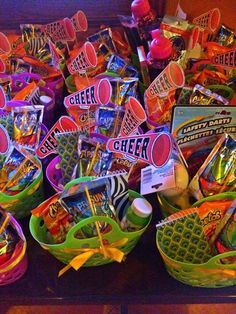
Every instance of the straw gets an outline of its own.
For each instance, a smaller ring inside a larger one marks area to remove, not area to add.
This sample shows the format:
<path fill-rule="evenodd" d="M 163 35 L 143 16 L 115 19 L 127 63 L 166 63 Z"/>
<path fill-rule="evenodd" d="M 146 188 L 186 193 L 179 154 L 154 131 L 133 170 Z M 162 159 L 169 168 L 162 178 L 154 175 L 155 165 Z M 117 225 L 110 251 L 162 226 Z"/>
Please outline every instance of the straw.
<path fill-rule="evenodd" d="M 94 217 L 95 215 L 96 217 L 96 214 L 93 202 L 92 201 L 88 190 L 88 186 L 86 184 L 85 189 L 85 191 L 87 199 L 89 203 L 90 209 L 91 207 L 91 211 Z M 102 237 L 101 235 L 99 226 L 97 221 L 95 221 L 95 225 L 96 227 L 97 233 L 101 246 L 102 251 L 105 257 L 107 257 L 106 251 L 104 246 L 103 244 Z"/>
<path fill-rule="evenodd" d="M 0 233 L 1 235 L 4 229 L 8 223 L 10 219 L 10 216 L 8 215 L 7 214 L 0 228 Z"/>
<path fill-rule="evenodd" d="M 97 152 L 100 146 L 99 142 L 98 144 L 97 142 L 93 157 L 89 166 L 86 172 L 85 176 L 89 176 L 90 172 L 91 172 L 92 168 L 94 165 L 96 158 Z"/>

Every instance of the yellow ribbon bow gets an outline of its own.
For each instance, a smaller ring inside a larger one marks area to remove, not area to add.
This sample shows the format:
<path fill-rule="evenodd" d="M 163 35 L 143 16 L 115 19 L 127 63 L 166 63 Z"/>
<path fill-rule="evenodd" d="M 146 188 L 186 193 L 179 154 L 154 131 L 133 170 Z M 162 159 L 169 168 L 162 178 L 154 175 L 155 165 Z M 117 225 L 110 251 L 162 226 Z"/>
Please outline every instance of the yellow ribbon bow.
<path fill-rule="evenodd" d="M 98 253 L 102 255 L 104 255 L 105 258 L 109 258 L 114 260 L 120 263 L 124 258 L 124 252 L 123 252 L 119 249 L 117 247 L 125 245 L 128 241 L 128 238 L 124 238 L 111 244 L 105 245 L 107 244 L 103 244 L 98 248 L 86 248 L 76 249 L 77 252 L 82 252 L 82 254 L 80 254 L 75 257 L 70 261 L 68 265 L 67 265 L 59 271 L 58 276 L 59 277 L 63 275 L 66 271 L 72 267 L 76 270 L 77 270 L 91 257 L 95 254 Z M 69 252 L 73 251 L 73 249 L 65 249 L 65 252 Z"/>

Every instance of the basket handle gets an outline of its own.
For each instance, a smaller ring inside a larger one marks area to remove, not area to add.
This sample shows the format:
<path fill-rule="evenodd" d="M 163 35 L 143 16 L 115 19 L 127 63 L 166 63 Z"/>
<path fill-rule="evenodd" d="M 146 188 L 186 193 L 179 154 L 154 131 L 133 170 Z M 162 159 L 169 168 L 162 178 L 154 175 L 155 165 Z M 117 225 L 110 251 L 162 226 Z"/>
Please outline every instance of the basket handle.
<path fill-rule="evenodd" d="M 236 260 L 236 250 L 232 251 L 226 252 L 225 253 L 219 254 L 210 258 L 206 264 L 211 267 L 220 267 L 225 269 L 226 267 L 231 269 L 235 269 L 236 271 L 236 264 L 235 262 L 231 264 L 224 264 L 220 261 L 224 258 L 233 257 L 235 257 Z"/>
<path fill-rule="evenodd" d="M 12 87 L 14 88 L 18 88 L 17 83 L 17 82 L 22 84 L 21 88 L 23 88 L 28 84 L 27 79 L 29 78 L 35 80 L 37 82 L 39 82 L 41 80 L 41 76 L 35 73 L 24 72 L 16 75 L 12 75 Z"/>
<path fill-rule="evenodd" d="M 109 217 L 105 216 L 93 216 L 82 220 L 74 226 L 69 230 L 66 237 L 66 241 L 65 241 L 67 244 L 76 241 L 86 240 L 86 239 L 81 239 L 75 238 L 75 236 L 76 232 L 80 230 L 83 227 L 92 223 L 99 222 L 104 222 L 110 225 L 111 226 L 111 230 L 107 233 L 106 232 L 106 236 L 109 234 L 119 234 L 122 232 L 117 222 L 113 219 Z M 92 238 L 87 238 L 87 240 L 89 239 L 91 239 Z"/>

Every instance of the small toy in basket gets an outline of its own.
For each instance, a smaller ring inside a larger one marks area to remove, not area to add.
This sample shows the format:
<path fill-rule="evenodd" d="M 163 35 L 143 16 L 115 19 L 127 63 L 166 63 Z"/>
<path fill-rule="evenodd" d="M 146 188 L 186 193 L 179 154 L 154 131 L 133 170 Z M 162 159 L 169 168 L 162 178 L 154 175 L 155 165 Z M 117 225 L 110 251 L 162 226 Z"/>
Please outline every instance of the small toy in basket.
<path fill-rule="evenodd" d="M 65 191 L 61 195 L 60 206 L 66 204 L 70 215 L 74 215 L 73 211 L 76 211 L 76 221 L 66 234 L 63 243 L 50 242 L 48 234 L 48 228 L 44 217 L 44 224 L 42 224 L 42 217 L 32 215 L 30 221 L 30 230 L 32 235 L 37 242 L 63 263 L 68 264 L 59 272 L 59 276 L 71 267 L 77 270 L 82 266 L 86 267 L 93 266 L 103 265 L 114 261 L 121 262 L 124 258 L 134 247 L 149 224 L 151 217 L 146 221 L 146 225 L 139 230 L 131 232 L 122 231 L 118 223 L 118 214 L 128 208 L 133 199 L 142 197 L 137 193 L 130 190 L 124 190 L 124 183 L 118 182 L 116 176 L 111 176 L 110 186 L 106 191 L 113 193 L 112 204 L 111 206 L 107 204 L 108 200 L 105 197 L 106 193 L 103 189 L 104 182 L 106 182 L 107 178 L 100 178 L 91 180 L 91 178 L 82 178 L 72 181 L 65 187 Z M 71 199 L 69 196 L 71 191 L 77 191 Z M 84 210 L 88 202 L 89 208 L 89 212 Z M 68 223 L 70 218 L 64 214 Z M 117 213 L 112 212 L 114 208 L 117 209 Z M 46 202 L 39 206 L 47 206 Z M 116 195 L 119 189 L 121 195 Z M 114 190 L 114 184 L 118 186 Z M 33 214 L 37 212 L 36 208 L 33 212 Z M 84 180 L 90 181 L 80 183 Z M 44 211 L 48 210 L 45 207 Z"/>
<path fill-rule="evenodd" d="M 236 255 L 236 251 L 232 248 L 227 251 L 221 251 L 217 250 L 217 239 L 214 234 L 229 209 L 235 206 L 235 202 L 236 194 L 227 192 L 206 198 L 194 204 L 194 207 L 172 215 L 167 218 L 161 223 L 157 225 L 156 243 L 167 270 L 170 275 L 176 279 L 186 284 L 194 286 L 214 288 L 235 285 L 236 283 L 236 266 L 235 261 Z"/>
<path fill-rule="evenodd" d="M 26 241 L 26 240 L 20 226 L 11 214 L 5 212 L 0 209 L 0 286 L 6 285 L 14 282 L 24 275 L 27 268 Z"/>

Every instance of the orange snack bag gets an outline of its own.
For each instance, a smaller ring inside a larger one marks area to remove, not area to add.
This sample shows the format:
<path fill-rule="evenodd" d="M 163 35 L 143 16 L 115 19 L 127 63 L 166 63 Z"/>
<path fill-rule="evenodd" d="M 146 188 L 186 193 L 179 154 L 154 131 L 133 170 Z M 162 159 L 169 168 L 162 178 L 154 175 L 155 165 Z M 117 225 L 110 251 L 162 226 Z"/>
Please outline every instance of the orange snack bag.
<path fill-rule="evenodd" d="M 199 216 L 201 220 L 204 232 L 208 240 L 208 242 L 214 233 L 216 228 L 216 227 L 222 219 L 224 216 L 227 210 L 232 203 L 232 200 L 219 200 L 215 201 L 208 201 L 204 202 L 199 206 L 198 210 Z"/>

